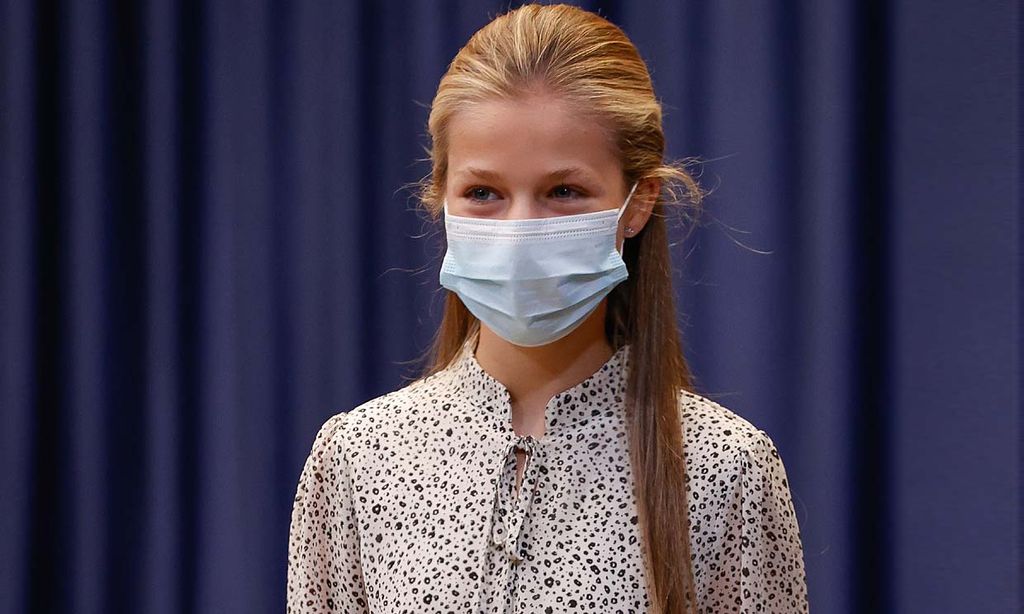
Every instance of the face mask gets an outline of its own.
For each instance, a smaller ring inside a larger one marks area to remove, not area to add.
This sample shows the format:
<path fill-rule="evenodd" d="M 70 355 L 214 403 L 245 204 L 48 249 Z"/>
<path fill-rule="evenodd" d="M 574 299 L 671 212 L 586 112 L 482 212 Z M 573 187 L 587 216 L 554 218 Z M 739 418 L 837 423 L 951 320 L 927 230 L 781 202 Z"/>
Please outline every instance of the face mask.
<path fill-rule="evenodd" d="M 513 344 L 530 347 L 551 343 L 570 333 L 586 319 L 613 288 L 628 277 L 627 268 L 616 246 L 618 223 L 636 187 L 636 182 L 619 209 L 561 216 L 520 220 L 499 220 L 449 215 L 446 200 L 443 206 L 448 247 L 440 271 L 440 285 L 457 294 L 469 311 L 498 335 Z"/>

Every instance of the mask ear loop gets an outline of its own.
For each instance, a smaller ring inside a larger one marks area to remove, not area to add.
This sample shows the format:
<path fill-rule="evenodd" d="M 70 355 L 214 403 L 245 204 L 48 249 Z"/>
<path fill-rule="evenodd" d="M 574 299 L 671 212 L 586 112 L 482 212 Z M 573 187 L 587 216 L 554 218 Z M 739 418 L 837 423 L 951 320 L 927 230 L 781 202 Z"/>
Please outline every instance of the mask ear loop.
<path fill-rule="evenodd" d="M 620 208 L 617 215 L 616 222 L 620 221 L 622 216 L 624 213 L 639 182 L 634 182 L 634 183 L 626 199 L 623 204 Z"/>
<path fill-rule="evenodd" d="M 635 181 L 625 201 L 619 210 L 616 219 L 616 228 L 618 228 L 618 223 L 625 211 L 638 184 L 639 183 Z M 624 249 L 624 242 L 626 237 L 624 235 L 623 240 L 623 245 L 622 249 L 617 249 L 615 250 L 621 254 Z"/>

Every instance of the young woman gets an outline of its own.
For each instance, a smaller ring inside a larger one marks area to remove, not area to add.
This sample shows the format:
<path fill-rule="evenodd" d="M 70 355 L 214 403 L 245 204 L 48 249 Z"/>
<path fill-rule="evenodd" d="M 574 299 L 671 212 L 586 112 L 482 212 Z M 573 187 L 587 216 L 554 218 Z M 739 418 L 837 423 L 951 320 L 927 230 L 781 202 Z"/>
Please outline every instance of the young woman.
<path fill-rule="evenodd" d="M 329 418 L 318 433 L 301 475 L 291 521 L 288 584 L 288 612 L 807 612 L 806 585 L 800 535 L 782 462 L 770 437 L 733 412 L 693 391 L 676 324 L 664 209 L 677 203 L 673 183 L 685 189 L 684 205 L 696 206 L 703 194 L 683 166 L 665 163 L 661 113 L 646 66 L 624 32 L 599 16 L 571 6 L 527 5 L 492 20 L 459 51 L 440 83 L 429 117 L 433 167 L 420 196 L 433 215 L 444 220 L 447 245 L 439 282 L 449 291 L 429 370 L 410 385 Z"/>

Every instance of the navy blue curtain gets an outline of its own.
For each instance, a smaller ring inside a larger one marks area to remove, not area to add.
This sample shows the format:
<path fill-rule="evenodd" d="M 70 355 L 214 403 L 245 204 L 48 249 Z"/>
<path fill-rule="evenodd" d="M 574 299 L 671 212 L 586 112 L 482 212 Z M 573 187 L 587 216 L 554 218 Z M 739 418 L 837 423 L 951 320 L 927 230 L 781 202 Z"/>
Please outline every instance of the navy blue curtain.
<path fill-rule="evenodd" d="M 448 62 L 470 34 L 510 4 L 495 2 L 217 2 L 154 0 L 143 2 L 2 1 L 0 28 L 0 612 L 276 612 L 284 609 L 287 527 L 300 467 L 323 420 L 406 382 L 439 320 L 439 229 L 418 210 L 411 183 L 425 176 L 426 110 Z M 895 1 L 729 2 L 630 1 L 581 3 L 622 25 L 649 62 L 663 107 L 671 157 L 703 157 L 701 181 L 713 190 L 702 225 L 690 239 L 675 229 L 680 319 L 700 390 L 771 433 L 786 463 L 804 545 L 814 612 L 1021 612 L 1022 415 L 1021 16 L 1017 2 Z"/>

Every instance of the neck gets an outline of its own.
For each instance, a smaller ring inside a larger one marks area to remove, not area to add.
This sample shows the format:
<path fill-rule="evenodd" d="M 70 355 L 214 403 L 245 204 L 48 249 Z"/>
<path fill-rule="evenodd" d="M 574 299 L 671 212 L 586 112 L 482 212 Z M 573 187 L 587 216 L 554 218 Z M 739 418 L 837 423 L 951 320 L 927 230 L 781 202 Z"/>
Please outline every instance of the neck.
<path fill-rule="evenodd" d="M 608 300 L 603 300 L 584 322 L 566 336 L 549 344 L 535 347 L 518 346 L 503 339 L 482 324 L 475 356 L 479 365 L 508 389 L 513 405 L 513 421 L 526 425 L 543 425 L 543 410 L 552 397 L 589 377 L 611 358 L 614 352 L 605 336 L 605 319 Z M 515 416 L 517 409 L 522 414 L 534 414 Z"/>

